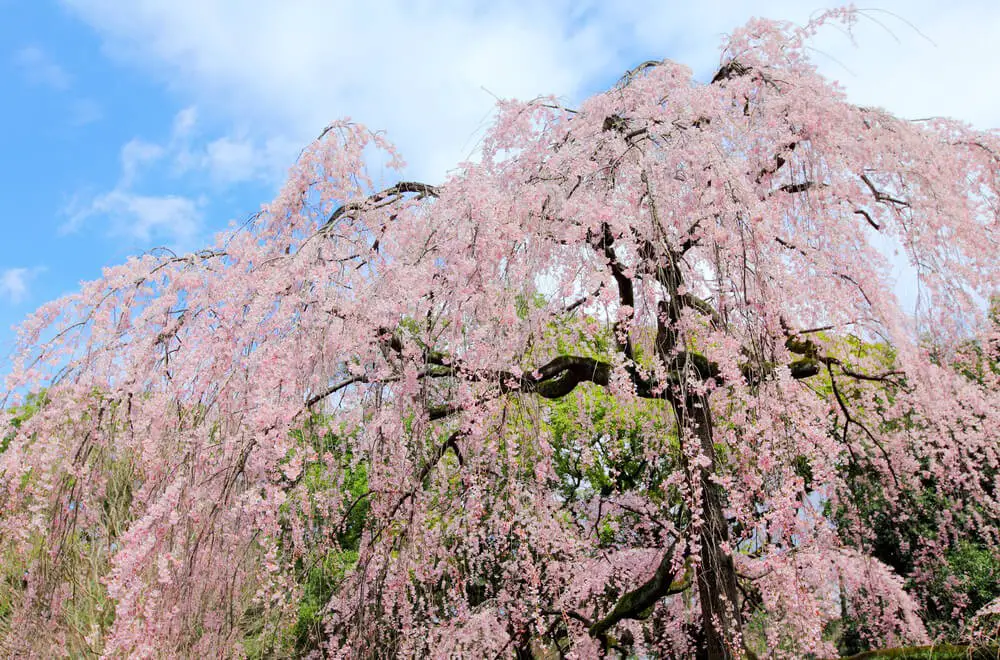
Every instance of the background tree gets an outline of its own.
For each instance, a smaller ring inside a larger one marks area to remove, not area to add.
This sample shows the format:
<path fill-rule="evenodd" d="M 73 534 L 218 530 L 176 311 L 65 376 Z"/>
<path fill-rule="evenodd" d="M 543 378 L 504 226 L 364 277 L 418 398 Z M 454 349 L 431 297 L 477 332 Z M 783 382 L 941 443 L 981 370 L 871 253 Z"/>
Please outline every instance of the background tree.
<path fill-rule="evenodd" d="M 852 511 L 863 519 L 862 530 L 867 530 L 860 545 L 868 548 L 872 554 L 908 580 L 908 589 L 921 599 L 923 618 L 933 637 L 954 640 L 975 638 L 981 627 L 969 618 L 1000 596 L 1000 557 L 991 541 L 975 532 L 957 535 L 942 532 L 938 522 L 942 511 L 956 511 L 956 515 L 977 515 L 977 507 L 969 508 L 938 492 L 934 475 L 922 475 L 919 485 L 902 494 L 898 506 L 885 508 L 878 487 L 865 472 L 848 467 L 855 500 Z M 1000 368 L 1000 352 L 996 352 L 995 336 L 1000 327 L 995 299 L 990 306 L 990 320 L 983 341 L 970 341 L 956 351 L 949 366 L 969 379 L 996 391 Z M 864 650 L 865 646 L 857 630 L 859 622 L 849 620 L 844 647 L 853 652 Z M 860 543 L 850 524 L 843 524 L 844 540 L 851 545 Z M 996 479 L 996 466 L 982 465 L 983 479 Z M 890 422 L 904 425 L 910 423 L 906 418 Z"/>
<path fill-rule="evenodd" d="M 990 552 L 998 546 L 998 383 L 951 368 L 952 356 L 987 327 L 984 300 L 998 291 L 998 137 L 949 120 L 908 121 L 850 103 L 808 63 L 806 41 L 825 21 L 851 26 L 855 13 L 835 10 L 803 28 L 755 20 L 730 38 L 711 82 L 696 83 L 687 68 L 669 61 L 645 63 L 574 110 L 550 100 L 501 103 L 478 163 L 467 163 L 440 186 L 405 181 L 383 187 L 371 179 L 365 163 L 403 164 L 384 138 L 348 121 L 333 124 L 303 152 L 279 197 L 248 224 L 199 254 L 150 254 L 111 269 L 76 294 L 40 309 L 23 327 L 8 395 L 47 387 L 47 403 L 19 425 L 0 421 L 0 437 L 13 436 L 0 461 L 3 536 L 26 561 L 26 592 L 10 619 L 5 646 L 15 652 L 67 652 L 81 634 L 59 617 L 75 588 L 71 571 L 50 569 L 73 551 L 68 539 L 104 542 L 107 569 L 101 577 L 115 615 L 95 624 L 83 643 L 104 655 L 271 655 L 309 648 L 334 656 L 493 655 L 648 653 L 665 657 L 836 654 L 827 627 L 839 619 L 863 620 L 865 644 L 879 646 L 928 641 L 916 591 L 879 558 L 861 491 L 861 475 L 886 516 L 899 516 L 930 486 L 950 507 L 927 512 L 937 539 L 972 535 Z M 919 277 L 921 307 L 914 319 L 893 293 L 891 260 L 872 245 L 878 235 L 896 241 Z M 128 466 L 127 516 L 114 532 L 106 515 L 111 464 Z"/>

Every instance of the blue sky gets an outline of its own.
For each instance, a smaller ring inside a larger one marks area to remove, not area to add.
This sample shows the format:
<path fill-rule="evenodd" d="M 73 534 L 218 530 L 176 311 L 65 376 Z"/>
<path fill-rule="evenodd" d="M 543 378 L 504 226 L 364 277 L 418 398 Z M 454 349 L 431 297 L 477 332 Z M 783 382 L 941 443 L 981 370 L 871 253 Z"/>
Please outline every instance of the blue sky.
<path fill-rule="evenodd" d="M 157 246 L 196 250 L 231 221 L 244 219 L 270 198 L 300 148 L 331 120 L 346 116 L 388 132 L 410 164 L 409 176 L 437 182 L 453 164 L 472 155 L 496 97 L 530 97 L 555 92 L 571 103 L 612 83 L 622 71 L 641 61 L 666 57 L 688 64 L 703 78 L 716 66 L 721 37 L 754 14 L 800 22 L 829 3 L 818 0 L 672 2 L 668 0 L 491 0 L 372 0 L 366 3 L 307 0 L 0 0 L 0 202 L 3 206 L 0 246 L 0 374 L 15 334 L 9 329 L 39 304 L 75 289 L 80 281 L 98 277 L 102 267 Z M 825 34 L 817 41 L 816 58 L 826 74 L 841 80 L 857 103 L 882 105 L 905 117 L 952 115 L 986 128 L 1000 125 L 1000 79 L 991 50 L 1000 29 L 1000 4 L 992 0 L 877 0 L 858 31 L 856 47 L 840 33 Z"/>

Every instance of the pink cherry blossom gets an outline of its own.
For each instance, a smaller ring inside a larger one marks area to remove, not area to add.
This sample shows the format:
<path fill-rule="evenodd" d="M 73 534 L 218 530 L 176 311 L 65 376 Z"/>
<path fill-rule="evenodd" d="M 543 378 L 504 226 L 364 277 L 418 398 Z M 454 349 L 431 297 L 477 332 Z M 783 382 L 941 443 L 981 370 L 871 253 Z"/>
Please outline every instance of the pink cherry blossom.
<path fill-rule="evenodd" d="M 33 314 L 20 329 L 0 429 L 0 551 L 24 565 L 24 586 L 0 627 L 0 651 L 13 656 L 228 657 L 316 652 L 316 657 L 504 657 L 546 650 L 584 659 L 612 652 L 652 657 L 833 654 L 826 624 L 847 615 L 863 618 L 872 646 L 926 642 L 920 574 L 901 576 L 873 556 L 874 535 L 858 513 L 859 474 L 890 515 L 905 515 L 907 498 L 928 485 L 946 502 L 920 552 L 931 558 L 960 536 L 974 535 L 996 551 L 1000 538 L 1000 381 L 986 301 L 1000 293 L 1000 136 L 950 120 L 910 121 L 852 103 L 809 62 L 809 38 L 828 22 L 849 28 L 856 13 L 838 9 L 802 27 L 756 19 L 730 37 L 709 83 L 672 61 L 646 63 L 572 110 L 551 99 L 500 102 L 479 162 L 465 163 L 438 186 L 395 179 L 404 162 L 385 138 L 348 119 L 332 124 L 302 153 L 277 197 L 245 225 L 190 256 L 156 253 L 132 259 Z M 896 240 L 919 277 L 921 304 L 915 316 L 902 307 L 893 286 L 894 261 L 874 246 L 877 234 Z M 317 624 L 294 639 L 303 604 L 318 598 Z M 26 392 L 45 394 L 32 416 L 17 416 Z"/>

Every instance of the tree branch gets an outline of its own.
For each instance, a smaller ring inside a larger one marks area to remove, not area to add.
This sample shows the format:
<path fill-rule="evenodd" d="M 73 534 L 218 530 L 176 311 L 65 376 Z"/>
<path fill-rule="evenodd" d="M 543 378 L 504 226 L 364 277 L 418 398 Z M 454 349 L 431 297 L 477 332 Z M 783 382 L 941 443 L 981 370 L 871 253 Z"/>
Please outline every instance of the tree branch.
<path fill-rule="evenodd" d="M 423 467 L 416 477 L 413 487 L 401 496 L 394 505 L 387 516 L 387 522 L 393 520 L 401 507 L 414 496 L 430 473 L 443 457 L 448 449 L 452 449 L 455 453 L 460 465 L 464 465 L 464 460 L 458 448 L 457 439 L 466 434 L 464 429 L 452 432 L 447 439 L 436 448 L 430 459 Z M 373 536 L 372 545 L 378 536 Z M 384 527 L 378 531 L 380 533 Z"/>
<path fill-rule="evenodd" d="M 686 306 L 694 309 L 711 320 L 713 328 L 717 330 L 722 330 L 724 325 L 721 316 L 715 308 L 708 302 L 689 293 L 685 293 L 684 295 L 680 296 L 681 302 Z"/>
<path fill-rule="evenodd" d="M 890 204 L 909 208 L 910 206 L 909 202 L 895 198 L 888 194 L 878 189 L 866 174 L 861 174 L 860 177 L 869 189 L 877 202 Z"/>
<path fill-rule="evenodd" d="M 518 391 L 526 393 L 532 393 L 550 399 L 560 398 L 571 392 L 578 385 L 584 382 L 590 382 L 602 386 L 608 386 L 612 368 L 610 363 L 588 357 L 563 355 L 555 358 L 532 372 L 527 372 L 520 376 L 503 370 L 459 371 L 456 375 L 473 382 L 483 382 L 492 381 L 497 383 L 500 395 Z M 440 420 L 466 408 L 458 404 L 446 404 L 429 408 L 428 412 L 431 420 Z M 651 384 L 633 375 L 638 395 L 645 398 L 654 398 Z"/>
<path fill-rule="evenodd" d="M 635 307 L 634 287 L 631 279 L 625 275 L 625 271 L 614 250 L 615 239 L 607 222 L 602 224 L 600 237 L 588 232 L 589 241 L 592 247 L 607 259 L 619 292 L 619 305 L 631 308 Z M 633 349 L 627 327 L 623 328 L 620 320 L 614 324 L 615 341 L 619 349 L 629 360 L 633 360 Z"/>
<path fill-rule="evenodd" d="M 899 487 L 899 482 L 891 460 L 886 450 L 869 429 L 862 423 L 852 416 L 839 390 L 833 373 L 831 364 L 827 363 L 827 370 L 831 380 L 831 386 L 837 402 L 841 410 L 845 416 L 845 443 L 846 441 L 846 426 L 852 423 L 863 431 L 871 441 L 880 451 L 895 485 Z"/>
<path fill-rule="evenodd" d="M 875 382 L 890 382 L 894 384 L 899 384 L 895 377 L 905 375 L 905 371 L 897 370 L 891 370 L 873 374 L 867 374 L 856 371 L 847 366 L 838 358 L 821 354 L 817 345 L 811 339 L 797 339 L 803 332 L 792 333 L 782 321 L 782 325 L 786 333 L 785 347 L 793 354 L 802 355 L 803 359 L 795 362 L 803 364 L 812 363 L 816 368 L 818 374 L 819 363 L 828 366 L 838 366 L 844 375 L 857 380 L 863 380 Z"/>
<path fill-rule="evenodd" d="M 877 231 L 881 231 L 881 225 L 878 224 L 866 210 L 862 209 L 858 209 L 854 211 L 855 214 L 863 216 L 869 225 Z"/>
<path fill-rule="evenodd" d="M 752 71 L 751 67 L 742 64 L 736 60 L 732 60 L 720 67 L 711 80 L 709 84 L 714 84 L 734 78 L 746 75 Z"/>
<path fill-rule="evenodd" d="M 609 630 L 619 622 L 625 619 L 643 619 L 645 611 L 654 606 L 661 598 L 686 591 L 690 586 L 690 581 L 686 580 L 679 584 L 673 583 L 674 573 L 672 566 L 673 544 L 665 552 L 653 576 L 637 588 L 623 595 L 607 615 L 590 626 L 588 634 L 605 642 Z"/>
<path fill-rule="evenodd" d="M 327 221 L 321 228 L 321 232 L 332 225 L 340 218 L 349 212 L 363 210 L 386 200 L 395 201 L 405 194 L 416 194 L 418 200 L 428 196 L 439 197 L 439 189 L 434 186 L 418 182 L 410 182 L 404 181 L 372 194 L 363 199 L 346 203 L 335 209 Z"/>

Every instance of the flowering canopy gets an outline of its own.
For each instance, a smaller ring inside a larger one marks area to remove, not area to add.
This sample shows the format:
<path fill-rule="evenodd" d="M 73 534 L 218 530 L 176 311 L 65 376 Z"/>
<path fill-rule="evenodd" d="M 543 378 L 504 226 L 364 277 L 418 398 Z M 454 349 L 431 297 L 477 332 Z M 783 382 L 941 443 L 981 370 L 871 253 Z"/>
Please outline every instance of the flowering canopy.
<path fill-rule="evenodd" d="M 163 252 L 129 260 L 65 299 L 44 306 L 23 326 L 7 389 L 9 414 L 0 420 L 0 532 L 4 551 L 24 565 L 24 585 L 6 618 L 4 648 L 37 653 L 92 652 L 111 656 L 264 655 L 308 651 L 336 656 L 499 656 L 566 653 L 581 657 L 646 649 L 663 657 L 834 654 L 828 623 L 852 615 L 873 646 L 927 641 L 918 590 L 875 557 L 857 503 L 865 497 L 902 516 L 908 496 L 931 487 L 945 502 L 919 552 L 929 559 L 963 534 L 996 548 L 1000 526 L 997 374 L 972 347 L 990 338 L 985 304 L 1000 285 L 1000 138 L 951 120 L 905 121 L 877 108 L 855 107 L 807 61 L 805 42 L 824 20 L 854 21 L 851 12 L 833 12 L 804 28 L 756 20 L 730 37 L 712 81 L 697 84 L 687 68 L 669 61 L 646 63 L 572 111 L 551 100 L 501 103 L 478 163 L 467 163 L 440 185 L 375 182 L 367 165 L 403 166 L 389 142 L 354 122 L 337 122 L 302 153 L 276 201 L 209 249 L 183 257 Z M 908 261 L 920 282 L 917 316 L 902 309 L 893 286 L 894 259 Z M 42 392 L 30 416 L 13 407 L 18 392 Z"/>

